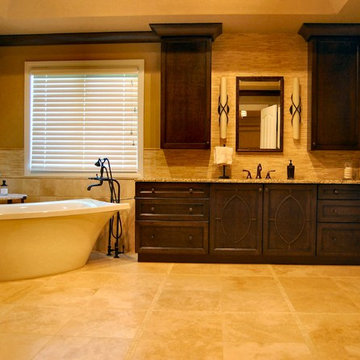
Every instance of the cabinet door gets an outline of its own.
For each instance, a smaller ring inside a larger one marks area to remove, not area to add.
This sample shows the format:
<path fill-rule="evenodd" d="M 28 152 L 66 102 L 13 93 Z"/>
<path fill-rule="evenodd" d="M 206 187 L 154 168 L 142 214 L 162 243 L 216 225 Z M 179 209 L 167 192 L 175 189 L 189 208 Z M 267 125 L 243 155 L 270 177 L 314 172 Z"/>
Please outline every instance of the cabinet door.
<path fill-rule="evenodd" d="M 231 185 L 220 184 L 211 186 L 211 224 L 210 247 L 210 252 L 213 253 L 233 255 L 240 254 L 247 254 L 252 255 L 261 254 L 262 222 L 262 185 L 248 184 L 236 185 Z"/>
<path fill-rule="evenodd" d="M 311 134 L 312 132 L 311 149 L 360 149 L 359 132 L 359 44 L 356 39 L 339 37 L 335 38 L 315 39 L 310 41 L 309 52 L 310 57 L 309 62 L 312 74 L 311 97 L 312 119 Z"/>
<path fill-rule="evenodd" d="M 162 41 L 161 94 L 161 148 L 184 148 L 205 149 L 210 148 L 210 130 L 211 52 L 211 38 L 195 38 L 175 38 L 167 39 Z"/>
<path fill-rule="evenodd" d="M 266 185 L 264 192 L 264 238 L 263 249 L 264 255 L 315 255 L 316 219 L 316 185 Z"/>

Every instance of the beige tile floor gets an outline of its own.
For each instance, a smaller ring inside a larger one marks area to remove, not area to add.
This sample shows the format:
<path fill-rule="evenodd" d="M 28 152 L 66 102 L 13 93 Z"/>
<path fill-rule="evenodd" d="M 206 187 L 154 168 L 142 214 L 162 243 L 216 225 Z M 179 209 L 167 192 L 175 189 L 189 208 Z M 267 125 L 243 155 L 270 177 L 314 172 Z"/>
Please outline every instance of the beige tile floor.
<path fill-rule="evenodd" d="M 86 266 L 81 269 L 67 273 L 38 279 L 0 283 L 0 360 L 51 360 L 64 359 L 77 360 L 138 359 L 142 360 L 203 359 L 247 360 L 256 359 L 276 360 L 289 359 L 360 359 L 360 266 L 312 266 L 146 263 L 137 263 L 135 257 L 110 258 L 95 252 Z"/>

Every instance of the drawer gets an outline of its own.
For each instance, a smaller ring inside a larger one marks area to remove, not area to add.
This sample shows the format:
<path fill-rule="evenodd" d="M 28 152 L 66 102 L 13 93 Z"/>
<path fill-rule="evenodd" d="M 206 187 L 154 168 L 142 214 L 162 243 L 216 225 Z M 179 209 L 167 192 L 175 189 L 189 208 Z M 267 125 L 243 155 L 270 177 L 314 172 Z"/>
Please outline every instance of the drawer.
<path fill-rule="evenodd" d="M 204 221 L 208 221 L 209 215 L 209 200 L 179 199 L 170 199 L 136 199 L 136 218 L 139 220 L 163 220 Z"/>
<path fill-rule="evenodd" d="M 360 222 L 360 200 L 318 200 L 318 222 Z"/>
<path fill-rule="evenodd" d="M 358 185 L 345 185 L 339 184 L 341 185 L 319 185 L 318 192 L 318 198 L 321 199 L 345 199 L 360 200 L 360 184 Z"/>
<path fill-rule="evenodd" d="M 136 182 L 136 197 L 148 197 L 155 198 L 153 197 L 166 198 L 209 198 L 209 184 L 195 183 L 152 183 Z"/>
<path fill-rule="evenodd" d="M 353 257 L 360 255 L 360 224 L 329 224 L 323 223 L 318 225 L 317 255 L 333 256 L 337 256 L 337 255 Z"/>
<path fill-rule="evenodd" d="M 181 222 L 171 221 L 163 222 L 141 221 L 136 221 L 136 251 L 140 253 L 150 253 L 154 254 L 158 253 L 179 254 L 206 254 L 208 251 L 208 222 Z"/>

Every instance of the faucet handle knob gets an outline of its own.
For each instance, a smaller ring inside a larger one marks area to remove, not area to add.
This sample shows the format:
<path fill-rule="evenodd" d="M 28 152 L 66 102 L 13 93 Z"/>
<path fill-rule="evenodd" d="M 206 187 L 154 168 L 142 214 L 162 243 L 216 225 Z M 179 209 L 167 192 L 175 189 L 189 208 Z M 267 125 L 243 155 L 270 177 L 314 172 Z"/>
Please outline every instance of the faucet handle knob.
<path fill-rule="evenodd" d="M 269 170 L 267 173 L 266 177 L 264 178 L 267 179 L 271 179 L 270 174 L 271 172 L 275 172 L 277 170 Z"/>
<path fill-rule="evenodd" d="M 248 170 L 244 169 L 241 171 L 246 172 L 247 172 L 247 177 L 245 178 L 249 179 L 252 179 L 251 172 Z"/>

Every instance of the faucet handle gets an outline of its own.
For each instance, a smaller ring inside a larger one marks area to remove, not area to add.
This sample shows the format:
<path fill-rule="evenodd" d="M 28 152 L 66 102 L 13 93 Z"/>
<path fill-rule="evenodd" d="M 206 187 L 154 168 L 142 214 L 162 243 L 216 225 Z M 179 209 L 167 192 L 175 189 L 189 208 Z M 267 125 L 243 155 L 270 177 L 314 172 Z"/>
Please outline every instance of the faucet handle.
<path fill-rule="evenodd" d="M 247 172 L 247 177 L 245 178 L 249 179 L 252 179 L 251 172 L 248 170 L 244 169 L 241 171 L 246 172 Z"/>
<path fill-rule="evenodd" d="M 271 172 L 275 172 L 277 170 L 269 170 L 267 173 L 266 177 L 264 178 L 267 179 L 271 179 L 270 174 Z"/>

